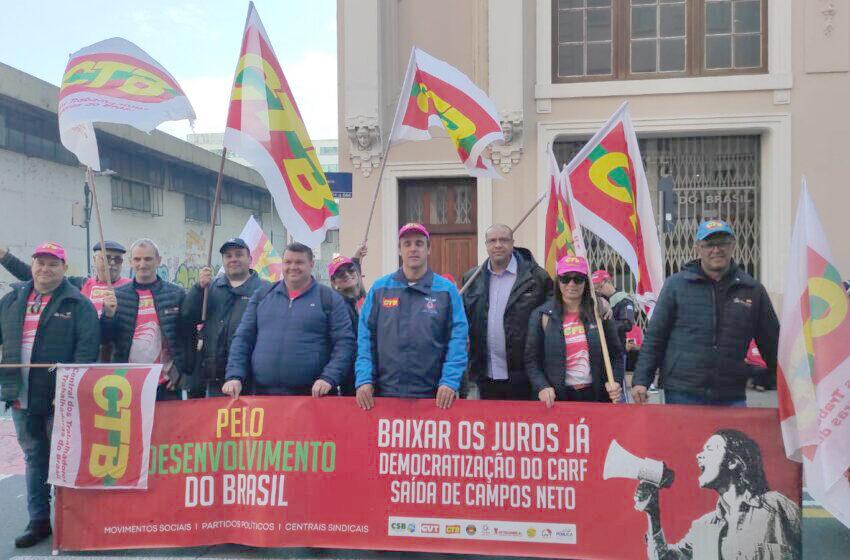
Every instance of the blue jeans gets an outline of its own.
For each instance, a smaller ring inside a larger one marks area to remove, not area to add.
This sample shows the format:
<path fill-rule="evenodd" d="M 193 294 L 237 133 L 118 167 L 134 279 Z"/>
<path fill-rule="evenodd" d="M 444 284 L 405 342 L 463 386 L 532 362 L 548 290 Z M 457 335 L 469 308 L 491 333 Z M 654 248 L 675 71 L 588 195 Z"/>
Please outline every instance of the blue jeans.
<path fill-rule="evenodd" d="M 12 415 L 18 442 L 24 454 L 25 462 L 25 473 L 27 492 L 27 505 L 30 521 L 42 521 L 50 519 L 50 487 L 47 483 L 49 467 L 50 443 L 53 421 L 53 414 L 33 414 L 26 410 L 12 408 Z"/>
<path fill-rule="evenodd" d="M 713 398 L 703 394 L 680 391 L 668 390 L 665 389 L 665 404 L 696 405 L 728 406 L 733 407 L 746 407 L 746 399 L 738 400 L 721 400 Z"/>

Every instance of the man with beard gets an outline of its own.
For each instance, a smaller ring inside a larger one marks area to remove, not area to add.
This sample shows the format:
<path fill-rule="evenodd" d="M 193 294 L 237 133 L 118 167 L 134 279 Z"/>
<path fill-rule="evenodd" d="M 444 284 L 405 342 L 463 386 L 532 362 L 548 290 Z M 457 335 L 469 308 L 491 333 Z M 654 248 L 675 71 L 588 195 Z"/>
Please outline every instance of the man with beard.
<path fill-rule="evenodd" d="M 187 330 L 200 326 L 199 336 L 202 345 L 201 350 L 195 358 L 198 362 L 191 379 L 189 398 L 198 398 L 206 396 L 225 396 L 220 390 L 225 380 L 225 372 L 229 349 L 250 298 L 258 289 L 270 286 L 270 283 L 260 278 L 256 272 L 250 268 L 252 259 L 248 245 L 240 238 L 230 238 L 220 248 L 224 273 L 213 279 L 211 267 L 205 267 L 200 270 L 198 282 L 189 291 L 181 309 Z M 205 323 L 200 325 L 205 288 L 209 290 L 207 298 L 207 313 Z"/>

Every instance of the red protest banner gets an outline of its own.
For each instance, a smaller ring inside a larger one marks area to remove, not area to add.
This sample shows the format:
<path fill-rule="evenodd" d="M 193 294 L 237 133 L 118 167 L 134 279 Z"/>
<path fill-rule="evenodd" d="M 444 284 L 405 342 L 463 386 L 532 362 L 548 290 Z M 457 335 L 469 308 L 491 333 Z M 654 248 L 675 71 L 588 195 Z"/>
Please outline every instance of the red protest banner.
<path fill-rule="evenodd" d="M 351 548 L 584 558 L 639 558 L 647 555 L 647 528 L 653 527 L 649 546 L 711 551 L 753 553 L 760 549 L 800 557 L 800 468 L 784 456 L 776 410 L 560 403 L 548 410 L 541 403 L 458 401 L 449 411 L 439 411 L 431 400 L 379 399 L 374 410 L 364 413 L 348 398 L 250 397 L 237 400 L 213 399 L 157 404 L 148 491 L 85 491 L 60 489 L 56 503 L 56 549 L 81 550 L 209 545 L 229 542 L 254 546 Z M 734 511 L 735 522 L 722 532 L 729 511 Z"/>

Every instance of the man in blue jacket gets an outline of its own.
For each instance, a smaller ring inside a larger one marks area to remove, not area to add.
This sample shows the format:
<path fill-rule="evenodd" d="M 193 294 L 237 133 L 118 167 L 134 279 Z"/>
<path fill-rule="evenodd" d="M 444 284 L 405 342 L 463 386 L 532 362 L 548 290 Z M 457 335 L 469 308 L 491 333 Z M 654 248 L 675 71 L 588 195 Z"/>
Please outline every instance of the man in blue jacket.
<path fill-rule="evenodd" d="M 354 359 L 355 339 L 345 302 L 334 290 L 315 281 L 311 274 L 314 263 L 312 249 L 300 243 L 290 243 L 283 254 L 283 280 L 267 288 L 256 291 L 248 303 L 230 349 L 222 392 L 235 398 L 239 396 L 246 381 L 251 379 L 256 395 L 311 395 L 319 398 L 341 384 Z"/>
<path fill-rule="evenodd" d="M 429 270 L 430 235 L 422 224 L 410 223 L 399 230 L 399 252 L 403 266 L 395 272 L 379 279 L 372 287 L 361 310 L 358 332 L 358 351 L 355 369 L 356 398 L 361 408 L 368 410 L 374 406 L 374 396 L 421 398 L 436 398 L 437 407 L 448 409 L 456 397 L 468 359 L 467 348 L 468 324 L 460 296 L 453 283 Z"/>

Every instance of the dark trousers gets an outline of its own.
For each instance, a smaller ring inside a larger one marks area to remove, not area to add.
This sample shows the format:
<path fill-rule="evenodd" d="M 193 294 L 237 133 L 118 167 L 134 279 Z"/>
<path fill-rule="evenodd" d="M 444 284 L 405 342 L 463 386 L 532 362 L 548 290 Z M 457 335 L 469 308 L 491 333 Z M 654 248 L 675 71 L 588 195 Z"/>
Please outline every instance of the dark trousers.
<path fill-rule="evenodd" d="M 529 382 L 521 383 L 515 383 L 508 380 L 493 380 L 489 378 L 482 378 L 477 383 L 479 390 L 479 395 L 482 400 L 531 400 L 531 388 Z"/>
<path fill-rule="evenodd" d="M 13 408 L 12 415 L 18 442 L 23 452 L 25 460 L 25 474 L 27 494 L 27 507 L 30 521 L 50 521 L 50 487 L 47 483 L 49 467 L 50 443 L 53 421 L 53 413 L 43 414 L 34 414 L 26 410 Z"/>
<path fill-rule="evenodd" d="M 596 392 L 593 385 L 576 389 L 568 385 L 562 394 L 557 394 L 557 400 L 562 400 L 578 402 L 597 402 Z"/>
<path fill-rule="evenodd" d="M 164 383 L 157 386 L 156 401 L 160 402 L 163 401 L 182 400 L 182 391 L 178 389 L 179 390 L 171 390 L 167 389 L 166 383 Z"/>

